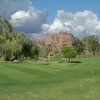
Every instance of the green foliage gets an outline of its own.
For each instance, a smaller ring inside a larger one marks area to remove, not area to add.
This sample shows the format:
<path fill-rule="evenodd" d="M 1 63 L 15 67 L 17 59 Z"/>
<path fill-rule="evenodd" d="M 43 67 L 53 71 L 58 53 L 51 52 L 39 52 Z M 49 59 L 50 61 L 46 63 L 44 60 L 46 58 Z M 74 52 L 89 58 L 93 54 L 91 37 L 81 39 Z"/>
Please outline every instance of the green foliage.
<path fill-rule="evenodd" d="M 85 42 L 86 40 L 88 50 L 94 54 L 92 55 L 95 55 L 97 51 L 98 52 L 99 52 L 100 46 L 99 42 L 99 38 L 97 36 L 93 35 L 91 36 L 89 36 L 85 38 Z"/>
<path fill-rule="evenodd" d="M 30 57 L 31 55 L 31 51 L 33 44 L 31 40 L 27 38 L 23 44 L 22 55 L 25 57 Z"/>
<path fill-rule="evenodd" d="M 13 33 L 13 29 L 11 25 L 7 19 L 5 18 L 4 17 L 4 21 L 7 27 L 9 33 Z"/>
<path fill-rule="evenodd" d="M 52 50 L 52 45 L 50 44 L 49 43 L 46 47 L 49 54 Z"/>
<path fill-rule="evenodd" d="M 26 37 L 24 33 L 20 33 L 20 32 L 15 33 L 14 34 L 13 29 L 11 25 L 8 20 L 4 18 L 0 18 L 0 48 L 2 52 L 1 54 L 0 52 L 0 56 L 3 56 L 4 60 L 9 61 L 20 60 L 21 57 L 28 57 L 33 58 L 37 60 L 38 58 L 39 53 L 39 49 L 37 45 L 31 40 L 27 38 Z"/>
<path fill-rule="evenodd" d="M 5 18 L 0 18 L 0 35 L 5 37 L 5 39 L 11 38 L 13 34 L 13 29 L 11 25 L 7 19 Z"/>
<path fill-rule="evenodd" d="M 22 45 L 18 43 L 18 40 L 12 40 L 11 44 L 11 48 L 12 56 L 13 56 L 17 59 L 19 60 L 19 57 L 23 47 L 22 46 Z"/>
<path fill-rule="evenodd" d="M 70 46 L 65 45 L 61 48 L 61 52 L 64 57 L 64 58 L 68 58 L 68 62 L 70 62 L 70 58 L 75 58 L 77 54 L 77 53 L 76 49 Z"/>
<path fill-rule="evenodd" d="M 39 52 L 39 47 L 37 45 L 33 45 L 31 49 L 31 57 L 35 59 L 36 60 L 38 60 Z"/>
<path fill-rule="evenodd" d="M 25 57 L 29 57 L 34 59 L 37 60 L 39 55 L 39 48 L 34 41 L 31 40 L 27 38 L 23 45 L 22 55 Z"/>
<path fill-rule="evenodd" d="M 52 46 L 53 45 L 50 44 L 46 45 L 40 48 L 39 56 L 45 58 L 46 58 L 49 62 L 51 58 Z"/>
<path fill-rule="evenodd" d="M 43 58 L 46 58 L 47 60 L 48 50 L 47 52 L 47 48 L 48 47 L 44 46 L 40 48 L 39 56 Z"/>
<path fill-rule="evenodd" d="M 10 60 L 11 54 L 11 42 L 13 34 L 13 29 L 11 25 L 7 19 L 5 18 L 0 18 L 0 44 L 1 54 L 3 58 L 7 61 L 8 60 Z"/>
<path fill-rule="evenodd" d="M 60 59 L 62 57 L 61 53 L 56 53 L 53 55 L 55 58 L 56 59 Z"/>
<path fill-rule="evenodd" d="M 77 50 L 77 54 L 79 55 L 85 50 L 85 46 L 83 42 L 81 42 L 83 41 L 77 38 L 74 38 L 73 43 L 72 42 L 73 47 Z"/>
<path fill-rule="evenodd" d="M 10 60 L 11 54 L 11 44 L 10 40 L 6 40 L 8 41 L 4 41 L 6 42 L 2 44 L 2 52 L 4 59 L 5 61 L 6 59 L 6 62 Z"/>

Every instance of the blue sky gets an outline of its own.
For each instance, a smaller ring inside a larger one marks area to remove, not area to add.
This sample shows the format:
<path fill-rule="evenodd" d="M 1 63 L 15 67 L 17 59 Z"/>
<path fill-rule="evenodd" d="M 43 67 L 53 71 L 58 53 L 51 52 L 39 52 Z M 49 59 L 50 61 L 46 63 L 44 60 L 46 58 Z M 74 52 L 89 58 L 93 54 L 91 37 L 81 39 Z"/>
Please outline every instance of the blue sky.
<path fill-rule="evenodd" d="M 53 21 L 54 17 L 56 16 L 57 10 L 64 10 L 68 12 L 75 12 L 79 11 L 90 10 L 94 12 L 95 14 L 96 12 L 96 14 L 100 19 L 100 0 L 30 0 L 32 1 L 32 5 L 41 10 L 42 9 L 47 9 L 49 13 L 48 20 L 49 22 Z"/>

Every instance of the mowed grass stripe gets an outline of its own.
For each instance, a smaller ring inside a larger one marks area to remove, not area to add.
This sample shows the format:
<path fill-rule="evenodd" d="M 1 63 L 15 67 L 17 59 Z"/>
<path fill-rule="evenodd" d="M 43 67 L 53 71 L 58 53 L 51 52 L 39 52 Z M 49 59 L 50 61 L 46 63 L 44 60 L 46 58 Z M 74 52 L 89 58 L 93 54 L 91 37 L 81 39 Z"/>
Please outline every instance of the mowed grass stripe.
<path fill-rule="evenodd" d="M 0 83 L 2 83 L 14 80 L 16 79 L 10 77 L 6 74 L 3 74 L 5 73 L 0 71 Z"/>
<path fill-rule="evenodd" d="M 56 75 L 53 74 L 53 78 L 52 75 L 50 75 L 50 79 L 47 79 L 48 82 L 49 80 L 51 84 L 52 83 L 57 82 L 57 83 L 61 82 L 71 79 L 75 80 L 73 79 L 79 78 L 79 76 L 87 77 L 88 75 L 88 77 L 92 75 L 93 74 L 89 71 L 90 72 L 86 71 L 88 72 L 85 71 L 85 72 L 81 70 L 75 69 L 69 69 L 65 70 L 62 71 L 62 70 L 59 72 L 54 74 Z M 33 69 L 32 71 L 30 68 L 28 68 L 24 70 L 22 69 L 24 68 L 22 65 L 23 68 L 21 68 L 21 66 L 20 67 L 21 69 L 20 70 L 18 66 L 14 67 L 13 65 L 12 68 L 10 64 L 9 66 L 6 67 L 12 69 L 19 71 L 23 73 L 23 72 L 30 75 L 31 74 L 33 76 L 33 72 L 35 75 L 42 73 L 41 74 L 45 72 L 40 73 L 42 72 L 39 72 L 41 71 L 37 72 L 38 70 Z M 30 78 L 26 76 L 27 77 L 22 78 L 24 77 L 20 78 L 22 77 L 17 77 L 23 80 L 25 80 L 26 79 L 27 81 L 27 78 L 31 80 L 32 80 L 32 79 L 32 78 Z M 48 78 L 48 73 L 45 74 L 46 78 Z M 44 78 L 44 74 L 42 77 Z M 51 81 L 51 77 L 52 77 L 52 81 Z M 36 71 L 36 72 L 35 74 L 34 71 Z M 31 71 L 31 73 L 30 73 L 30 69 Z M 28 74 L 27 72 L 28 70 Z M 67 73 L 67 77 L 66 75 Z M 33 78 L 33 79 L 33 80 L 35 79 Z M 16 79 L 16 76 L 15 77 Z"/>
<path fill-rule="evenodd" d="M 7 65 L 3 67 L 9 68 L 15 70 L 20 71 L 33 76 L 46 78 L 49 77 L 53 76 L 54 75 L 50 73 L 45 71 L 41 71 L 41 70 L 28 67 L 26 66 L 28 65 L 23 65 L 19 66 L 15 64 L 16 65 L 13 64 L 9 64 L 11 65 Z M 27 67 L 24 67 L 25 66 Z M 37 67 L 38 67 L 38 66 L 37 65 Z"/>
<path fill-rule="evenodd" d="M 30 62 L 32 63 L 25 63 L 17 64 L 17 67 L 18 66 L 25 67 L 27 68 L 28 65 L 28 68 L 36 69 L 38 69 L 42 71 L 44 71 L 50 73 L 55 73 L 61 71 L 61 68 L 60 68 L 56 65 L 51 66 L 53 65 L 48 65 L 35 63 L 33 62 L 34 63 Z M 16 66 L 16 64 L 13 65 L 15 65 Z"/>
<path fill-rule="evenodd" d="M 8 67 L 12 65 L 11 64 L 8 66 L 9 65 L 5 66 L 5 63 L 4 66 L 0 66 L 0 75 L 1 73 L 0 78 L 0 82 L 3 82 L 1 81 L 6 82 L 9 80 L 10 82 L 17 81 L 24 81 L 28 80 L 26 81 L 31 80 L 36 78 L 38 78 L 33 75 L 31 75 L 23 71 L 17 70 L 12 67 L 14 66 L 10 67 Z M 16 67 L 17 67 L 17 66 L 16 65 Z"/>

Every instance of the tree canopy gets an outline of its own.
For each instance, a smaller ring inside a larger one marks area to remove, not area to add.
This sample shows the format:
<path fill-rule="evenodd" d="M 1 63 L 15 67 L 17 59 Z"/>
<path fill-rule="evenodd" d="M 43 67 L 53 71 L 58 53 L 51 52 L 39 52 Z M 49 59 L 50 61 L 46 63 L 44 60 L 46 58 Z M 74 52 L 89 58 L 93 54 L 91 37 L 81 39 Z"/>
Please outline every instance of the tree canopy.
<path fill-rule="evenodd" d="M 97 36 L 93 35 L 91 36 L 89 36 L 85 38 L 86 44 L 89 51 L 90 52 L 94 53 L 92 54 L 95 55 L 97 51 L 98 52 L 99 52 L 100 46 L 99 42 L 99 38 Z"/>
<path fill-rule="evenodd" d="M 76 49 L 70 46 L 65 45 L 61 48 L 61 52 L 64 58 L 68 58 L 68 62 L 70 62 L 70 58 L 75 58 L 77 54 L 77 53 Z"/>
<path fill-rule="evenodd" d="M 13 29 L 10 23 L 7 19 L 3 18 L 0 18 L 0 48 L 1 52 L 2 52 L 0 56 L 2 56 L 6 62 L 8 61 L 12 61 L 16 59 L 20 60 L 21 57 L 28 57 L 36 59 L 38 59 L 39 51 L 39 47 L 30 39 L 26 37 L 24 33 L 18 32 L 17 33 L 13 31 Z"/>
<path fill-rule="evenodd" d="M 72 42 L 73 47 L 77 50 L 77 54 L 79 55 L 84 51 L 85 47 L 85 46 L 82 40 L 79 39 L 75 37 L 73 40 L 73 44 Z"/>

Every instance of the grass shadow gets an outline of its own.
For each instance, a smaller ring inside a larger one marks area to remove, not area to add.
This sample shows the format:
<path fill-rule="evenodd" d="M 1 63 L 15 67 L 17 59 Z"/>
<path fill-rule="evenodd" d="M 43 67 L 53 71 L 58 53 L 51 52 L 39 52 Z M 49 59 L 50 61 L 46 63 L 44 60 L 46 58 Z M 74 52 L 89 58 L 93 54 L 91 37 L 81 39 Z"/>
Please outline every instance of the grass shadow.
<path fill-rule="evenodd" d="M 70 61 L 70 63 L 83 63 L 80 61 Z"/>

